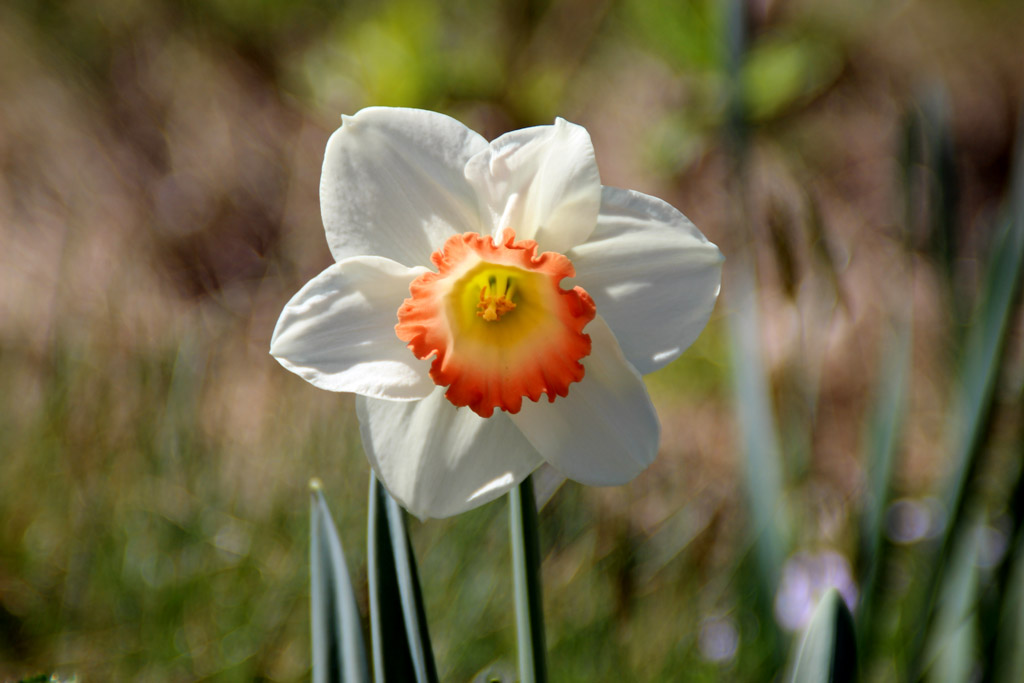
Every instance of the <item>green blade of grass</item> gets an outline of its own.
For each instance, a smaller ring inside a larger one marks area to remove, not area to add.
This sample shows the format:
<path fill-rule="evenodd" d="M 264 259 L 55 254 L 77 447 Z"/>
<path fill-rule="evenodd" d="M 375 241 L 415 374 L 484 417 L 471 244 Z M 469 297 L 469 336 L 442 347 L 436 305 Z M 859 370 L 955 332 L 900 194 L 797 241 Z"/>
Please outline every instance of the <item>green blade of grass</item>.
<path fill-rule="evenodd" d="M 986 671 L 992 671 L 991 679 L 1004 683 L 1015 683 L 1024 679 L 1024 648 L 1019 646 L 1024 640 L 1024 534 L 1018 534 L 1010 571 L 1002 604 L 995 653 Z"/>
<path fill-rule="evenodd" d="M 314 683 L 369 683 L 368 665 L 358 609 L 340 540 L 318 481 L 314 480 L 311 484 L 311 544 L 310 549 L 313 679 Z"/>
<path fill-rule="evenodd" d="M 998 375 L 1012 312 L 1020 290 L 1022 267 L 1024 263 L 1024 134 L 1018 139 L 1008 218 L 994 239 L 973 323 L 967 332 L 962 359 L 959 386 L 954 398 L 952 418 L 953 470 L 943 499 L 950 516 L 940 540 L 939 551 L 927 584 L 920 622 L 931 625 L 935 618 L 938 587 L 943 580 L 942 572 L 950 557 L 958 535 L 967 528 L 966 515 L 969 483 L 974 479 L 986 439 Z M 923 670 L 924 647 L 923 630 L 911 646 L 909 679 L 917 680 Z"/>
<path fill-rule="evenodd" d="M 731 318 L 731 359 L 736 407 L 743 444 L 745 492 L 758 576 L 758 610 L 763 624 L 769 627 L 776 646 L 783 641 L 772 611 L 773 597 L 778 585 L 785 556 L 786 524 L 783 517 L 783 489 L 778 440 L 768 386 L 761 358 L 760 339 L 756 306 L 756 292 L 749 270 L 740 269 L 732 288 L 736 309 Z M 777 665 L 782 663 L 782 653 L 775 647 L 779 657 Z"/>
<path fill-rule="evenodd" d="M 980 533 L 984 525 L 972 522 L 957 539 L 941 589 L 935 621 L 929 632 L 923 671 L 929 680 L 944 683 L 965 683 L 971 679 L 975 659 L 974 646 L 977 636 L 976 616 L 979 596 L 977 563 L 980 549 Z"/>
<path fill-rule="evenodd" d="M 1024 681 L 1024 649 L 1019 646 L 1024 640 L 1024 421 L 1018 420 L 1016 449 L 1019 456 L 1015 485 L 1009 498 L 1007 508 L 1009 525 L 1008 551 L 996 570 L 987 597 L 991 599 L 983 605 L 983 612 L 979 620 L 981 624 L 984 650 L 984 661 L 989 663 L 984 669 L 981 683 Z M 1017 390 L 1017 415 L 1024 418 L 1024 380 Z"/>
<path fill-rule="evenodd" d="M 1022 264 L 1024 260 L 1024 132 L 1018 141 L 1011 200 L 1008 219 L 995 238 L 985 275 L 984 286 L 980 294 L 977 314 L 966 339 L 955 413 L 961 423 L 955 443 L 955 470 L 945 498 L 955 521 L 963 512 L 965 487 L 976 464 L 976 455 L 986 434 L 987 417 L 990 410 L 1009 322 L 1021 283 Z M 1019 127 L 1024 131 L 1024 123 Z"/>
<path fill-rule="evenodd" d="M 436 683 L 438 679 L 413 551 L 406 530 L 404 512 L 371 472 L 370 481 L 368 527 L 368 549 L 371 627 L 375 679 L 376 683 L 393 682 Z"/>
<path fill-rule="evenodd" d="M 856 680 L 857 666 L 857 651 L 853 618 L 837 590 L 831 588 L 820 601 L 805 632 L 789 679 L 790 683 L 849 683 Z"/>
<path fill-rule="evenodd" d="M 987 419 L 991 406 L 1007 330 L 1020 280 L 1022 260 L 1024 260 L 1024 230 L 1015 220 L 1001 230 L 993 247 L 993 255 L 987 274 L 985 287 L 980 296 L 980 310 L 967 336 L 959 390 L 957 394 L 954 414 L 960 421 L 954 449 L 955 462 L 953 474 L 944 498 L 954 522 L 962 515 L 967 485 L 976 467 L 977 455 L 987 433 Z M 947 526 L 947 534 L 953 525 Z"/>
<path fill-rule="evenodd" d="M 537 513 L 531 477 L 509 492 L 510 532 L 512 554 L 520 681 L 524 683 L 547 683 L 546 654 L 540 572 L 540 550 Z"/>
<path fill-rule="evenodd" d="M 884 565 L 885 534 L 884 515 L 891 491 L 891 482 L 906 404 L 909 386 L 912 332 L 909 316 L 898 322 L 895 337 L 883 365 L 881 384 L 868 430 L 867 483 L 866 500 L 860 522 L 858 565 L 858 575 L 863 589 L 858 611 L 862 647 L 870 651 L 874 617 L 877 612 L 879 593 L 877 589 L 879 573 Z"/>

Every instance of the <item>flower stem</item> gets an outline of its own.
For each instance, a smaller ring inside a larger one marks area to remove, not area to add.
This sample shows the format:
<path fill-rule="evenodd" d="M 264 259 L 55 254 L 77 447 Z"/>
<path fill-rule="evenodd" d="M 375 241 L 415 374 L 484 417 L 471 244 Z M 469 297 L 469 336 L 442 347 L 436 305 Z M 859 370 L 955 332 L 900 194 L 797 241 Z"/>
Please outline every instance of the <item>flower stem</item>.
<path fill-rule="evenodd" d="M 540 572 L 540 555 L 537 510 L 531 478 L 528 478 L 510 492 L 510 533 L 512 552 L 520 682 L 525 683 L 547 683 L 546 656 Z"/>

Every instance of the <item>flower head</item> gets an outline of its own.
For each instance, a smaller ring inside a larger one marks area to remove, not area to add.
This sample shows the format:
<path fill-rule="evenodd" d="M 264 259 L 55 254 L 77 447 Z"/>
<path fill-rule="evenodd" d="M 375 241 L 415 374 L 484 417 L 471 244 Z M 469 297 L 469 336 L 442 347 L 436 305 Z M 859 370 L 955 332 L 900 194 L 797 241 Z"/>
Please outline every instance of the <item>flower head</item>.
<path fill-rule="evenodd" d="M 286 367 L 322 389 L 354 392 L 365 450 L 380 479 L 400 503 L 421 517 L 446 517 L 499 497 L 545 461 L 571 479 L 594 485 L 624 484 L 648 466 L 656 456 L 660 426 L 640 376 L 673 361 L 703 330 L 719 291 L 721 254 L 681 213 L 662 201 L 640 193 L 601 186 L 589 134 L 581 127 L 559 119 L 554 124 L 509 132 L 490 143 L 455 120 L 431 111 L 374 107 L 346 118 L 327 144 L 320 193 L 327 240 L 336 262 L 308 283 L 287 303 L 274 332 L 270 352 Z"/>
<path fill-rule="evenodd" d="M 563 289 L 559 282 L 576 274 L 568 258 L 552 251 L 538 255 L 536 241 L 515 241 L 515 232 L 509 228 L 499 242 L 473 232 L 452 236 L 431 258 L 440 271 L 421 274 L 410 284 L 411 295 L 398 310 L 397 335 L 419 359 L 433 358 L 429 375 L 438 386 L 449 387 L 444 396 L 455 406 L 467 406 L 482 417 L 489 418 L 497 407 L 510 413 L 520 412 L 523 396 L 537 402 L 544 392 L 550 401 L 567 395 L 570 383 L 580 381 L 585 373 L 580 360 L 591 353 L 591 339 L 582 330 L 595 316 L 595 304 L 583 288 Z"/>

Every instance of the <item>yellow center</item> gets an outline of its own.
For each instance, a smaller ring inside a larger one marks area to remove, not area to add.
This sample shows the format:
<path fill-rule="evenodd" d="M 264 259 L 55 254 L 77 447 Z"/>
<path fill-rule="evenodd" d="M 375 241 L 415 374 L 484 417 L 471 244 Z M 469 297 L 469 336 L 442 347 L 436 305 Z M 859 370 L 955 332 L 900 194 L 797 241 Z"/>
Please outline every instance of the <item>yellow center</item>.
<path fill-rule="evenodd" d="M 449 322 L 457 332 L 456 336 L 463 345 L 499 348 L 519 344 L 542 325 L 550 321 L 551 296 L 545 294 L 543 276 L 517 267 L 482 261 L 468 271 L 454 284 L 448 297 Z"/>

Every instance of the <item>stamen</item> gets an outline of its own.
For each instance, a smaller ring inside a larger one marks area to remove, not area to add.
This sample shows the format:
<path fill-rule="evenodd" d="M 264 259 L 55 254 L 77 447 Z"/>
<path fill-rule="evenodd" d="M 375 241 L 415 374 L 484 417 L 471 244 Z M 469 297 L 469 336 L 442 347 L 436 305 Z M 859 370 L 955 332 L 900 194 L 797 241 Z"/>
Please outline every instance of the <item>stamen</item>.
<path fill-rule="evenodd" d="M 488 322 L 494 322 L 498 320 L 505 314 L 516 308 L 516 304 L 511 300 L 514 289 L 512 278 L 490 276 L 486 285 L 481 286 L 476 315 Z"/>

